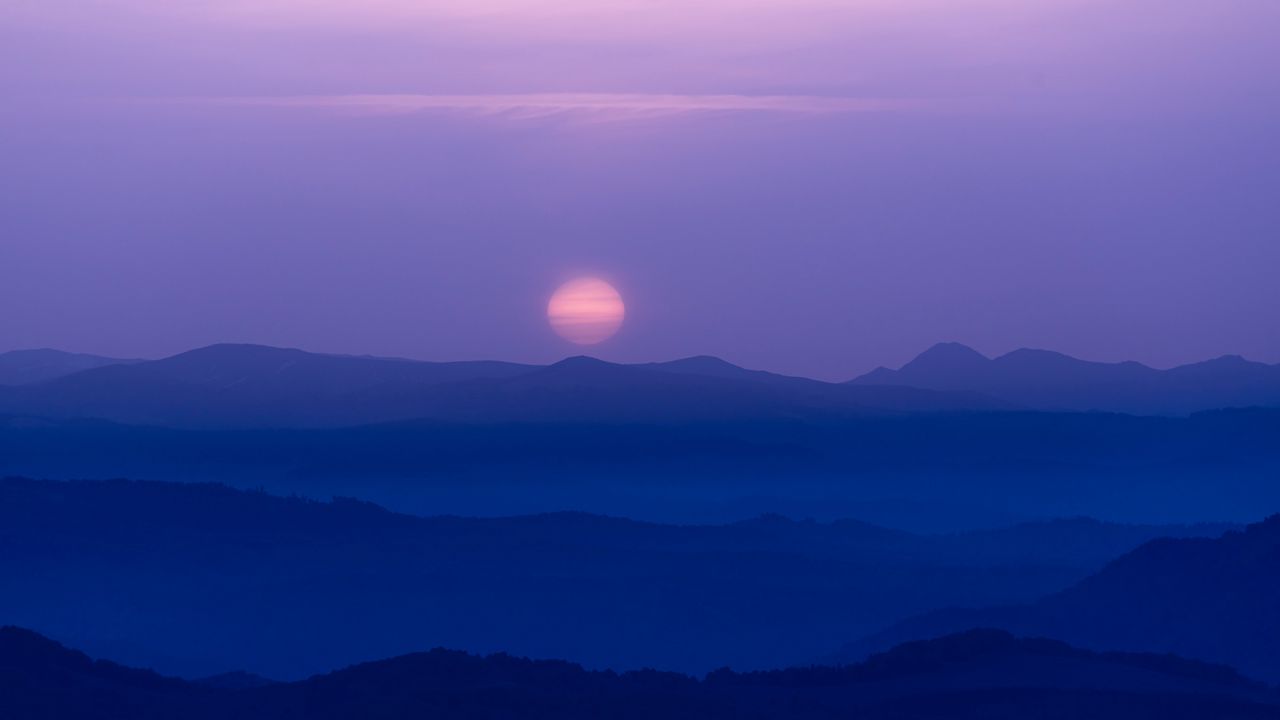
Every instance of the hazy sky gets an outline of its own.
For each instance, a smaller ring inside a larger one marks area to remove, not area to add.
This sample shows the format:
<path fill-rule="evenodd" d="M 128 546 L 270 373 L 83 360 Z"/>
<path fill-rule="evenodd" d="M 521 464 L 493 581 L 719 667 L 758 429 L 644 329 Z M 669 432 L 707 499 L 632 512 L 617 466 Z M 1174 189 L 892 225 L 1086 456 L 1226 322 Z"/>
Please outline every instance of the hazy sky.
<path fill-rule="evenodd" d="M 1103 360 L 1135 359 L 1162 366 L 1229 353 L 1280 363 L 1280 2 L 1266 0 L 7 0 L 0 2 L 0 349 L 40 346 L 131 356 L 158 356 L 213 342 L 239 341 L 431 359 L 494 358 L 545 362 L 578 351 L 550 330 L 542 314 L 551 291 L 577 274 L 599 275 L 617 285 L 627 304 L 626 325 L 591 354 L 625 362 L 710 353 L 745 365 L 835 379 L 902 362 L 934 342 L 955 339 L 992 354 L 1027 345 Z"/>

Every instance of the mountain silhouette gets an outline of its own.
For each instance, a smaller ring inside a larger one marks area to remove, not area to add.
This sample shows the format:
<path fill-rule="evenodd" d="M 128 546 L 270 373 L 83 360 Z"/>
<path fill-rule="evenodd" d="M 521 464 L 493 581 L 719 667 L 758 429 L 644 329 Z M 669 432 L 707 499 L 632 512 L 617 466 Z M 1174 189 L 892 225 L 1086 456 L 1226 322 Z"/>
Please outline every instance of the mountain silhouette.
<path fill-rule="evenodd" d="M 713 419 L 815 419 L 882 414 L 1033 409 L 1063 411 L 1101 410 L 1142 414 L 1180 414 L 1214 408 L 1280 404 L 1280 367 L 1249 362 L 1233 356 L 1162 371 L 1134 363 L 1092 363 L 1045 351 L 1022 349 L 991 360 L 962 345 L 947 342 L 933 347 L 899 370 L 880 369 L 847 383 L 831 383 L 746 369 L 703 355 L 669 362 L 623 365 L 578 356 L 547 366 L 487 361 L 437 363 L 362 356 L 329 355 L 255 345 L 214 345 L 155 361 L 121 361 L 45 351 L 0 355 L 1 413 L 50 418 L 95 418 L 125 423 L 183 427 L 332 427 L 421 419 L 455 422 L 686 422 Z"/>
<path fill-rule="evenodd" d="M 52 418 L 95 418 L 127 423 L 187 427 L 325 427 L 420 419 L 473 422 L 554 421 L 569 419 L 616 422 L 677 421 L 711 418 L 768 418 L 1006 408 L 1006 404 L 970 393 L 949 393 L 911 388 L 863 388 L 750 371 L 710 358 L 638 365 L 621 365 L 583 357 L 570 358 L 546 367 L 497 362 L 432 363 L 395 359 L 329 355 L 252 345 L 216 345 L 153 361 L 99 367 L 28 386 L 5 388 L 0 393 L 0 412 Z"/>
<path fill-rule="evenodd" d="M 999 631 L 981 630 L 899 647 L 861 664 L 844 667 L 810 667 L 743 674 L 724 669 L 700 679 L 674 673 L 591 671 L 564 661 L 531 660 L 500 654 L 481 656 L 440 649 L 360 664 L 292 683 L 256 683 L 227 687 L 184 681 L 97 660 L 27 630 L 3 626 L 0 635 L 0 717 L 75 720 L 186 718 L 193 720 L 233 717 L 249 720 L 396 719 L 414 717 L 479 720 L 519 717 L 535 720 L 644 719 L 826 720 L 834 717 L 1010 720 L 1028 717 L 1144 720 L 1216 717 L 1248 720 L 1280 717 L 1280 695 L 1225 668 L 1166 656 L 1091 653 L 1051 640 L 1017 638 Z"/>
<path fill-rule="evenodd" d="M 830 647 L 832 635 L 859 636 L 907 616 L 951 605 L 1026 602 L 1068 586 L 1152 537 L 1221 534 L 1223 526 L 1123 526 L 1076 519 L 938 536 L 908 533 L 850 520 L 823 523 L 768 516 L 722 525 L 668 525 L 577 513 L 492 518 L 414 517 L 348 498 L 324 503 L 209 485 L 144 482 L 57 482 L 14 479 L 0 481 L 0 588 L 0 616 L 118 659 L 192 677 L 238 669 L 284 680 L 437 642 L 469 650 L 504 649 L 616 668 L 655 666 L 699 673 L 728 662 L 737 667 L 770 667 L 814 657 Z"/>
<path fill-rule="evenodd" d="M 841 657 L 846 659 L 911 638 L 925 637 L 975 626 L 1003 627 L 1018 633 L 1051 635 L 1089 648 L 1178 654 L 1233 665 L 1249 675 L 1272 682 L 1280 682 L 1280 612 L 1280 573 L 1280 519 L 1278 515 L 1215 539 L 1157 539 L 1138 547 L 1072 587 L 1028 605 L 977 610 L 947 610 L 916 618 L 847 648 Z"/>
<path fill-rule="evenodd" d="M 130 364 L 142 361 L 113 358 L 79 353 L 71 353 L 50 349 L 31 349 L 0 353 L 0 385 L 23 385 L 37 383 L 83 371 L 110 365 Z"/>
<path fill-rule="evenodd" d="M 209 346 L 160 360 L 100 367 L 0 394 L 0 407 L 7 403 L 27 413 L 44 416 L 101 418 L 129 422 L 184 425 L 260 424 L 313 425 L 332 423 L 343 399 L 371 388 L 387 386 L 402 390 L 449 382 L 512 376 L 528 370 L 528 366 L 496 362 L 431 363 L 381 358 L 328 355 L 261 346 L 229 344 Z"/>
<path fill-rule="evenodd" d="M 1022 407 L 1044 410 L 1102 411 L 1142 414 L 1182 414 L 1225 407 L 1274 406 L 1280 404 L 1280 366 L 1246 361 L 1236 355 L 1159 371 L 1136 362 L 1106 363 L 1084 361 L 1051 351 L 1022 349 L 991 359 L 959 343 L 941 343 L 929 349 L 896 371 L 881 367 L 850 382 L 862 386 L 909 386 L 949 392 L 970 392 L 988 395 Z"/>
<path fill-rule="evenodd" d="M 786 383 L 823 386 L 829 384 L 807 378 L 783 375 L 766 371 L 746 369 L 713 356 L 701 355 L 669 361 L 638 364 L 636 367 L 660 369 L 665 372 L 715 377 L 756 380 L 761 382 Z"/>

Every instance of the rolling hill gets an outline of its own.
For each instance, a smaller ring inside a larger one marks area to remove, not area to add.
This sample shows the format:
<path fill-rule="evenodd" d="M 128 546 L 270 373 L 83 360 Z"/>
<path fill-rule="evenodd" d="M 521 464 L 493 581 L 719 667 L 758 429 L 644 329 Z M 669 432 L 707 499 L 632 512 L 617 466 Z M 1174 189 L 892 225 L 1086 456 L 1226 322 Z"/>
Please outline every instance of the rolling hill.
<path fill-rule="evenodd" d="M 16 479 L 0 481 L 0 618 L 128 662 L 195 677 L 241 669 L 271 677 L 290 678 L 434 644 L 478 651 L 508 650 L 535 656 L 562 657 L 597 667 L 663 667 L 699 673 L 729 662 L 739 668 L 771 667 L 811 658 L 830 647 L 831 636 L 856 636 L 916 613 L 955 604 L 1024 602 L 1071 585 L 1112 558 L 1155 536 L 1221 534 L 1223 526 L 1126 526 L 1071 519 L 960 534 L 919 535 L 852 521 L 821 523 L 769 516 L 723 525 L 666 525 L 576 513 L 497 518 L 414 517 L 350 499 L 318 502 L 208 485 L 143 482 L 53 482 Z"/>
<path fill-rule="evenodd" d="M 183 681 L 91 658 L 24 629 L 0 627 L 0 716 L 76 720 L 237 717 L 244 720 L 433 718 L 567 720 L 605 717 L 638 720 L 650 718 L 764 720 L 814 720 L 840 717 L 997 720 L 1021 718 L 1118 720 L 1226 718 L 1248 720 L 1280 717 L 1280 695 L 1274 690 L 1243 679 L 1229 669 L 1162 656 L 1090 653 L 1050 640 L 1020 639 L 996 631 L 978 631 L 904 646 L 850 667 L 813 667 L 743 674 L 724 669 L 701 680 L 669 672 L 593 672 L 563 661 L 534 661 L 506 655 L 478 656 L 440 649 L 361 664 L 291 683 L 269 683 L 227 688 Z"/>
<path fill-rule="evenodd" d="M 1054 636 L 1088 648 L 1177 654 L 1232 665 L 1253 677 L 1280 683 L 1280 612 L 1280 574 L 1280 519 L 1279 515 L 1215 539 L 1158 539 L 1142 545 L 1072 587 L 1031 604 L 972 610 L 957 609 L 935 612 L 908 621 L 845 649 L 839 657 L 847 660 L 907 639 L 926 637 L 970 627 L 1002 627 L 1018 633 Z"/>

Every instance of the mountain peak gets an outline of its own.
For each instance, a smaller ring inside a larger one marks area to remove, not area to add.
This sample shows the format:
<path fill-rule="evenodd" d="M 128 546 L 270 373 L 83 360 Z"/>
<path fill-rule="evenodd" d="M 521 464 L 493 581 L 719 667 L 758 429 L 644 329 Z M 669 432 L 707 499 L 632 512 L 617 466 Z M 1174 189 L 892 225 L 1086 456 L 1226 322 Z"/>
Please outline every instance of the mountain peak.
<path fill-rule="evenodd" d="M 250 343 L 216 343 L 180 353 L 170 357 L 175 358 L 209 357 L 220 358 L 231 357 L 301 355 L 312 354 L 296 348 L 286 348 Z"/>
<path fill-rule="evenodd" d="M 902 367 L 900 371 L 909 373 L 922 371 L 934 373 L 940 372 L 949 374 L 957 372 L 969 372 L 985 366 L 990 362 L 988 358 L 970 347 L 956 342 L 947 342 L 935 344 Z"/>
<path fill-rule="evenodd" d="M 999 357 L 1004 358 L 1044 358 L 1078 360 L 1061 352 L 1036 348 L 1028 348 L 1024 347 L 1013 350 Z"/>
<path fill-rule="evenodd" d="M 696 355 L 688 357 L 680 358 L 670 362 L 688 365 L 695 365 L 725 367 L 739 367 L 721 358 L 710 355 Z"/>
<path fill-rule="evenodd" d="M 577 355 L 567 357 L 547 367 L 550 368 L 565 368 L 569 369 L 578 368 L 593 368 L 610 367 L 615 364 L 587 355 Z"/>
<path fill-rule="evenodd" d="M 984 361 L 989 359 L 969 346 L 956 342 L 942 342 L 934 345 L 917 356 L 912 362 L 924 361 L 936 362 L 940 361 L 947 362 L 959 361 L 963 362 Z"/>
<path fill-rule="evenodd" d="M 533 375 L 545 378 L 557 378 L 575 380 L 591 379 L 604 380 L 615 378 L 619 372 L 625 372 L 627 367 L 585 355 L 578 355 L 565 358 L 538 371 Z"/>
<path fill-rule="evenodd" d="M 650 367 L 670 372 L 677 372 L 701 375 L 729 377 L 747 375 L 756 375 L 756 371 L 747 370 L 715 356 L 705 355 L 697 355 L 665 362 L 651 363 Z"/>

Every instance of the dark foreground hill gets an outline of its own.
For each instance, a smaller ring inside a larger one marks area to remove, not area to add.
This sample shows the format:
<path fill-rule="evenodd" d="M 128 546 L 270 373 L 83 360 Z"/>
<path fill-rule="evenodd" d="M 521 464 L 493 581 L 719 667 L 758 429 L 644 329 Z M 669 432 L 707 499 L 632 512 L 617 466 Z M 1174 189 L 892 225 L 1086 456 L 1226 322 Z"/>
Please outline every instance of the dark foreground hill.
<path fill-rule="evenodd" d="M 1029 605 L 981 610 L 953 610 L 934 613 L 902 624 L 845 650 L 846 659 L 908 639 L 977 626 L 1003 627 L 1018 633 L 1051 635 L 1090 648 L 1173 653 L 1231 665 L 1255 677 L 1280 683 L 1280 515 L 1216 539 L 1160 539 L 1144 544 L 1073 587 Z"/>
<path fill-rule="evenodd" d="M 722 669 L 701 680 L 683 675 L 651 671 L 626 673 L 594 672 L 561 661 L 533 661 L 502 655 L 482 657 L 438 649 L 364 664 L 297 682 L 227 689 L 189 683 L 87 657 L 28 631 L 0 627 L 0 716 L 22 720 L 41 718 L 79 720 L 234 717 L 243 720 L 326 719 L 398 720 L 404 718 L 573 720 L 605 717 L 623 719 L 680 718 L 701 719 L 936 718 L 1001 720 L 1007 718 L 1163 720 L 1183 718 L 1258 719 L 1280 717 L 1280 696 L 1273 690 L 1240 678 L 1229 669 L 1161 656 L 1099 654 L 1078 650 L 1054 641 L 1018 639 L 995 631 L 979 631 L 903 646 L 860 665 L 838 668 L 814 667 L 744 674 Z"/>
<path fill-rule="evenodd" d="M 898 370 L 880 368 L 850 382 L 862 386 L 909 386 L 940 391 L 981 393 L 1022 407 L 1043 410 L 1107 411 L 1140 414 L 1182 414 L 1219 408 L 1280 405 L 1280 366 L 1247 361 L 1239 356 L 1227 356 L 1161 371 L 1135 362 L 1111 363 L 1089 362 L 1051 351 L 1022 349 L 991 359 L 958 343 L 942 343 L 931 348 Z"/>
<path fill-rule="evenodd" d="M 617 668 L 656 666 L 698 673 L 728 663 L 740 668 L 774 667 L 809 659 L 829 650 L 833 637 L 857 637 L 906 616 L 950 605 L 1025 602 L 1068 586 L 1129 549 L 1158 536 L 1221 534 L 1223 527 L 1120 526 L 1085 520 L 1066 520 L 954 535 L 915 535 L 856 522 L 798 522 L 775 516 L 717 526 L 662 525 L 574 513 L 487 519 L 407 516 L 351 499 L 324 503 L 207 485 L 130 482 L 45 482 L 11 479 L 0 482 L 0 620 L 35 628 L 94 653 L 193 677 L 237 669 L 287 679 L 436 644 L 476 651 L 505 650 Z"/>

